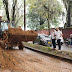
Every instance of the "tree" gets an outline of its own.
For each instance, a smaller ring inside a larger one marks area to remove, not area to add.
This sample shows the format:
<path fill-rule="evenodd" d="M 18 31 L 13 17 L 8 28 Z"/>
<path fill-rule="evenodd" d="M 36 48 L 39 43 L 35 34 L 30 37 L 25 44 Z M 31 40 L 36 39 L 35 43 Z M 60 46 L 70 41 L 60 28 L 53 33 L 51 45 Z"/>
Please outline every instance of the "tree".
<path fill-rule="evenodd" d="M 52 21 L 52 23 L 54 27 L 55 28 L 59 27 L 59 26 L 61 19 L 57 18 L 53 18 L 55 19 Z"/>
<path fill-rule="evenodd" d="M 39 0 L 38 1 L 37 3 L 37 0 L 32 0 L 34 1 L 28 0 L 27 3 L 29 7 L 28 10 L 27 17 L 29 20 L 28 21 L 28 25 L 31 29 L 40 29 L 41 27 L 39 26 L 43 25 L 46 20 L 45 19 L 43 15 L 44 13 L 41 11 L 43 10 L 40 6 L 41 1 Z M 39 9 L 39 7 L 40 7 L 40 8 Z M 32 24 L 34 25 L 31 25 Z M 32 28 L 32 27 L 33 27 L 34 28 Z"/>
<path fill-rule="evenodd" d="M 43 17 L 43 16 L 37 14 L 29 11 L 28 15 L 27 13 L 28 20 L 29 18 L 28 23 L 30 28 L 33 29 L 40 29 L 40 26 L 44 24 L 45 20 Z M 31 27 L 34 26 L 33 28 Z M 34 25 L 31 25 L 32 24 Z"/>
<path fill-rule="evenodd" d="M 57 0 L 30 0 L 28 2 L 29 3 L 29 14 L 31 14 L 31 13 L 34 14 L 34 19 L 33 16 L 31 15 L 31 18 L 29 18 L 29 21 L 30 21 L 30 19 L 32 19 L 31 22 L 33 22 L 33 20 L 37 20 L 38 21 L 40 19 L 40 17 L 43 18 L 42 22 L 44 20 L 46 20 L 43 22 L 43 25 L 45 21 L 47 21 L 48 22 L 49 34 L 50 34 L 50 23 L 52 22 L 52 20 L 54 20 L 54 18 L 59 17 L 61 15 L 61 12 L 62 12 L 62 5 L 60 5 L 60 3 Z M 30 12 L 32 12 L 30 13 Z M 38 25 L 40 25 L 38 24 Z M 36 14 L 36 15 L 35 15 Z M 36 16 L 37 16 L 37 17 Z M 36 18 L 35 17 L 36 17 Z M 33 19 L 32 18 L 33 18 Z M 34 26 L 35 26 L 35 25 Z"/>
<path fill-rule="evenodd" d="M 15 17 L 16 17 L 15 13 L 16 9 L 15 9 L 17 2 L 17 0 L 13 0 L 12 9 L 12 21 L 16 22 L 15 21 Z M 12 23 L 12 27 L 13 25 L 15 23 Z"/>
<path fill-rule="evenodd" d="M 5 10 L 7 18 L 7 20 L 9 23 L 12 22 L 12 26 L 16 27 L 19 23 L 20 23 L 24 24 L 22 23 L 23 17 L 23 13 L 21 9 L 23 8 L 23 3 L 22 5 L 23 1 L 21 1 L 21 5 L 19 5 L 19 0 L 2 0 L 3 2 L 3 3 Z M 21 20 L 21 21 L 20 22 L 20 20 Z"/>
<path fill-rule="evenodd" d="M 2 7 L 2 1 L 0 0 L 0 11 Z"/>
<path fill-rule="evenodd" d="M 66 10 L 67 13 L 66 17 L 66 21 L 67 21 L 65 25 L 68 27 L 72 26 L 71 25 L 71 13 L 72 1 L 70 0 L 63 0 Z"/>
<path fill-rule="evenodd" d="M 9 23 L 10 21 L 9 13 L 8 6 L 8 0 L 2 0 L 3 2 L 3 4 L 5 8 L 6 14 L 8 21 Z"/>

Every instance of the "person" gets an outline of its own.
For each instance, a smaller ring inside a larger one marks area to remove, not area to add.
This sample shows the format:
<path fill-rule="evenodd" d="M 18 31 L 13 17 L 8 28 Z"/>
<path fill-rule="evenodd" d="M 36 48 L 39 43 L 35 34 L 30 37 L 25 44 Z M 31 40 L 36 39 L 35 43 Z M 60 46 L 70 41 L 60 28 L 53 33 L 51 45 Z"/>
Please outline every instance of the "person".
<path fill-rule="evenodd" d="M 51 38 L 52 39 L 53 49 L 57 48 L 56 47 L 55 35 L 56 30 L 54 29 L 52 29 Z"/>
<path fill-rule="evenodd" d="M 56 27 L 56 32 L 55 33 L 58 45 L 58 49 L 60 52 L 61 48 L 61 43 L 62 31 L 61 31 L 57 28 Z"/>

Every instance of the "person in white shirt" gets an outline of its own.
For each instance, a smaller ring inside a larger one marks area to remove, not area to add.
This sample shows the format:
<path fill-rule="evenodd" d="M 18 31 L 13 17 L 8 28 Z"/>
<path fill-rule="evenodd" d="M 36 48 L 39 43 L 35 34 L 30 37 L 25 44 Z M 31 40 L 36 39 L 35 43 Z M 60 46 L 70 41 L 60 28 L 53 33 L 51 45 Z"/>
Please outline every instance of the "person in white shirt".
<path fill-rule="evenodd" d="M 57 48 L 56 47 L 55 35 L 56 30 L 54 29 L 52 29 L 51 38 L 52 39 L 53 49 Z"/>
<path fill-rule="evenodd" d="M 61 50 L 61 42 L 62 32 L 57 28 L 55 33 L 58 45 L 59 49 L 57 50 Z"/>

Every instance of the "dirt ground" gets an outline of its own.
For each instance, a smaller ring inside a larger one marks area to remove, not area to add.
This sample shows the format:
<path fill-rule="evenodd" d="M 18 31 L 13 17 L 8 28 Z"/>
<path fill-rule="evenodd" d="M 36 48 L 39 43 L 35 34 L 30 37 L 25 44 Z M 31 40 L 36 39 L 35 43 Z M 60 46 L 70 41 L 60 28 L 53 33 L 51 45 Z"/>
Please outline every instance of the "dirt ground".
<path fill-rule="evenodd" d="M 62 61 L 55 58 L 53 58 L 40 54 L 27 49 L 21 50 L 16 49 L 14 50 L 5 50 L 5 51 L 1 49 L 0 50 L 0 72 L 72 72 L 72 64 L 71 64 L 67 62 Z"/>

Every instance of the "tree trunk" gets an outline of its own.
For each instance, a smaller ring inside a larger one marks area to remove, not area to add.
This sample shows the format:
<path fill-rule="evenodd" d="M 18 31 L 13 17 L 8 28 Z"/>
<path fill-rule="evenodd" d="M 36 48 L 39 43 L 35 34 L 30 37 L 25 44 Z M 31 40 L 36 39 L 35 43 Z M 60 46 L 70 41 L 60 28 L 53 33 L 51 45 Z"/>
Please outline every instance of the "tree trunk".
<path fill-rule="evenodd" d="M 16 22 L 15 21 L 15 9 L 17 2 L 17 0 L 13 1 L 15 0 L 13 0 L 12 9 L 13 7 L 12 17 L 12 21 Z M 14 26 L 14 23 L 12 23 L 12 26 Z"/>
<path fill-rule="evenodd" d="M 6 14 L 8 21 L 9 24 L 10 20 L 9 15 L 8 4 L 8 0 L 2 0 L 3 2 L 3 4 L 5 8 Z"/>
<path fill-rule="evenodd" d="M 50 36 L 50 28 L 49 19 L 48 21 L 48 26 L 49 34 Z"/>
<path fill-rule="evenodd" d="M 71 20 L 70 15 L 70 10 L 71 6 L 70 5 L 70 1 L 69 4 L 67 12 L 67 27 L 70 27 L 70 20 L 71 22 L 70 18 Z"/>
<path fill-rule="evenodd" d="M 26 29 L 26 1 L 24 0 L 24 32 Z"/>

